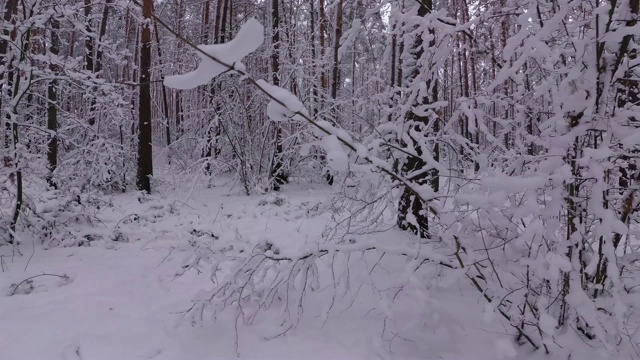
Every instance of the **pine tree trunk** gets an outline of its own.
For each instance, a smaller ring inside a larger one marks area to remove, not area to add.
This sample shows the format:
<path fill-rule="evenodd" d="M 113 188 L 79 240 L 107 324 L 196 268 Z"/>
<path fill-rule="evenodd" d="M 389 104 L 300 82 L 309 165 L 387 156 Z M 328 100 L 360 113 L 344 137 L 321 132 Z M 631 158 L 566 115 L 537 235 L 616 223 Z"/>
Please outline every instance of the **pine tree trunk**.
<path fill-rule="evenodd" d="M 163 116 L 165 124 L 165 132 L 166 144 L 168 148 L 171 144 L 171 132 L 169 111 L 169 107 L 168 96 L 166 87 L 163 83 L 161 86 L 162 92 L 162 104 Z M 162 68 L 162 50 L 157 24 L 157 22 L 154 18 L 154 29 L 156 42 L 157 46 L 158 60 L 158 65 Z M 163 78 L 161 72 L 159 77 Z"/>
<path fill-rule="evenodd" d="M 416 196 L 413 191 L 405 187 L 399 202 L 397 224 L 401 229 L 410 231 L 422 238 L 429 238 L 428 204 Z M 405 145 L 411 148 L 417 156 L 409 155 L 401 169 L 403 174 L 414 174 L 407 179 L 417 185 L 429 184 L 437 192 L 439 187 L 437 170 L 421 171 L 427 164 L 421 157 L 423 150 L 419 139 L 415 139 L 409 134 L 410 143 Z M 438 128 L 438 119 L 427 115 L 419 114 L 409 111 L 406 118 L 407 125 L 417 134 L 424 134 L 430 126 L 430 121 L 435 121 L 434 130 Z M 426 79 L 426 89 L 432 89 L 431 94 L 420 99 L 416 105 L 426 105 L 437 101 L 437 86 L 436 79 Z M 425 50 L 423 46 L 422 34 L 417 34 L 412 45 L 411 54 L 416 61 L 421 58 Z M 418 15 L 423 17 L 432 11 L 432 0 L 425 0 L 419 5 Z M 418 66 L 414 66 L 407 75 L 414 79 L 419 76 L 422 70 Z M 435 160 L 439 160 L 439 148 L 435 147 L 433 153 Z M 435 38 L 428 44 L 428 48 L 435 46 Z M 434 30 L 430 29 L 431 34 L 434 38 Z"/>
<path fill-rule="evenodd" d="M 325 71 L 324 60 L 325 62 L 325 42 L 327 22 L 325 12 L 325 0 L 319 0 L 319 26 L 320 58 L 320 65 L 321 91 L 321 97 L 324 97 L 328 88 L 328 83 Z"/>
<path fill-rule="evenodd" d="M 318 62 L 316 46 L 316 40 L 315 35 L 316 31 L 315 18 L 316 18 L 315 13 L 314 0 L 309 0 L 309 9 L 310 31 L 310 38 L 312 65 L 311 69 L 314 80 L 316 80 L 318 79 L 317 75 L 318 71 Z M 318 113 L 319 101 L 318 84 L 314 81 L 311 83 L 312 89 L 312 112 L 315 118 Z"/>
<path fill-rule="evenodd" d="M 151 177 L 153 176 L 152 151 L 151 101 L 150 86 L 151 46 L 152 40 L 150 22 L 152 18 L 153 8 L 153 0 L 144 0 L 143 5 L 143 16 L 145 20 L 142 31 L 141 38 L 140 61 L 140 85 L 139 108 L 138 155 L 137 186 L 139 190 L 151 193 Z"/>
<path fill-rule="evenodd" d="M 9 54 L 8 50 L 9 43 L 6 39 L 10 38 L 15 39 L 15 31 L 11 31 L 8 29 L 3 29 L 3 38 L 0 39 L 0 66 L 5 66 L 5 71 L 0 72 L 0 81 L 4 80 L 6 75 L 7 81 L 7 85 L 6 87 L 9 99 L 11 96 L 11 86 L 13 75 L 11 60 L 7 58 Z M 12 18 L 17 13 L 18 0 L 9 0 L 5 3 L 4 16 L 4 23 L 13 23 Z M 8 150 L 11 146 L 11 126 L 8 117 L 4 122 L 4 148 Z M 3 160 L 4 166 L 9 167 L 11 166 L 11 157 L 6 151 Z M 0 94 L 0 111 L 2 108 L 2 94 Z"/>
<path fill-rule="evenodd" d="M 272 36 L 271 41 L 272 45 L 271 54 L 271 71 L 273 85 L 280 86 L 280 77 L 279 79 L 280 63 L 279 53 L 280 49 L 280 25 L 279 0 L 271 0 Z M 285 184 L 287 180 L 285 175 L 283 173 L 283 161 L 282 157 L 283 153 L 283 149 L 281 132 L 281 128 L 280 124 L 276 122 L 274 125 L 275 129 L 275 145 L 270 172 L 271 184 L 273 190 L 279 192 L 281 185 Z"/>
<path fill-rule="evenodd" d="M 335 28 L 333 50 L 332 82 L 331 91 L 331 99 L 333 100 L 332 109 L 333 119 L 334 123 L 338 123 L 337 95 L 340 87 L 340 61 L 339 57 L 340 41 L 342 36 L 343 18 L 343 0 L 338 0 L 336 8 L 336 13 Z"/>
<path fill-rule="evenodd" d="M 53 180 L 53 174 L 57 167 L 58 147 L 58 99 L 57 95 L 58 91 L 58 80 L 55 78 L 49 82 L 47 90 L 48 97 L 47 114 L 47 129 L 49 132 L 49 138 L 47 148 L 48 169 L 47 180 L 50 187 L 57 188 L 57 186 Z M 51 35 L 49 53 L 55 57 L 59 56 L 60 42 L 58 31 L 60 27 L 59 21 L 55 17 L 51 19 Z M 51 63 L 48 68 L 56 77 L 60 70 L 59 64 Z"/>

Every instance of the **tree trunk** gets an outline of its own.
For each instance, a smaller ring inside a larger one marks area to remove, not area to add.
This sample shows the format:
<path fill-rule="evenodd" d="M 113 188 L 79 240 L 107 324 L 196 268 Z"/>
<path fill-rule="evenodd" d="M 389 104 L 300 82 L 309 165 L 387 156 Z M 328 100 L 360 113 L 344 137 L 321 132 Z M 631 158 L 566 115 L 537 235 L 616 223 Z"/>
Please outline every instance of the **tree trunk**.
<path fill-rule="evenodd" d="M 95 49 L 90 17 L 92 10 L 92 0 L 84 0 L 85 29 L 86 33 L 85 38 L 85 69 L 90 73 L 95 73 L 95 65 L 94 61 L 95 57 Z M 92 127 L 96 121 L 95 112 L 95 106 L 96 102 L 95 93 L 95 86 L 89 94 L 90 100 L 87 123 Z"/>
<path fill-rule="evenodd" d="M 280 86 L 280 77 L 279 79 L 280 63 L 279 55 L 280 47 L 280 25 L 279 0 L 271 0 L 272 37 L 271 38 L 272 47 L 271 52 L 271 72 L 273 85 Z M 281 185 L 285 184 L 287 180 L 285 175 L 283 172 L 283 150 L 281 128 L 280 124 L 276 122 L 274 125 L 275 129 L 275 145 L 270 172 L 271 181 L 270 181 L 273 191 L 279 191 Z"/>
<path fill-rule="evenodd" d="M 210 160 L 215 152 L 213 148 L 213 144 L 214 138 L 213 139 L 212 120 L 214 119 L 206 119 L 206 128 L 207 126 L 206 137 L 207 141 L 205 150 L 202 155 L 208 160 L 204 171 L 209 175 L 211 174 L 211 169 Z M 202 22 L 202 44 L 208 44 L 210 34 L 209 30 L 210 16 L 210 0 L 205 0 Z M 210 108 L 213 105 L 212 102 L 215 96 L 215 90 L 214 85 L 210 85 L 208 90 L 202 88 L 202 95 L 204 103 Z M 214 43 L 216 40 L 214 37 Z"/>
<path fill-rule="evenodd" d="M 171 132 L 169 112 L 169 105 L 167 91 L 165 84 L 161 84 L 162 92 L 162 105 L 163 115 L 165 126 L 165 130 L 166 144 L 168 148 L 171 144 Z M 157 46 L 158 60 L 158 65 L 162 68 L 162 53 L 159 35 L 157 24 L 157 22 L 154 18 L 154 29 L 156 42 Z M 160 78 L 163 78 L 162 73 L 160 73 Z"/>
<path fill-rule="evenodd" d="M 315 17 L 314 0 L 309 0 L 309 8 L 310 30 L 311 54 L 312 61 L 312 65 L 311 69 L 314 79 L 317 80 L 317 74 L 318 70 L 317 61 L 318 63 L 317 55 L 315 35 L 316 30 L 315 23 Z M 311 84 L 312 88 L 312 108 L 313 106 L 312 112 L 314 117 L 317 116 L 318 112 L 319 101 L 318 86 L 314 80 Z"/>
<path fill-rule="evenodd" d="M 325 0 L 319 0 L 319 26 L 320 58 L 320 67 L 321 89 L 321 96 L 324 97 L 326 92 L 328 88 L 328 83 L 324 69 L 325 53 L 325 41 L 327 22 L 325 12 Z"/>
<path fill-rule="evenodd" d="M 410 143 L 405 145 L 410 148 L 416 155 L 409 155 L 402 167 L 402 174 L 409 174 L 408 180 L 417 185 L 430 184 L 436 193 L 439 187 L 437 170 L 421 171 L 427 164 L 421 157 L 422 153 L 421 138 L 415 139 L 411 132 L 422 135 L 429 129 L 431 121 L 436 121 L 434 128 L 438 127 L 437 118 L 429 115 L 417 114 L 410 110 L 407 114 L 406 119 L 407 127 L 412 130 L 408 136 Z M 398 215 L 397 224 L 401 229 L 410 231 L 422 238 L 429 238 L 428 204 L 417 197 L 413 191 L 405 187 L 401 196 L 398 207 Z M 426 105 L 437 101 L 437 80 L 429 78 L 426 81 L 426 88 L 432 91 L 429 95 L 417 100 L 415 105 Z M 423 56 L 425 49 L 423 45 L 422 34 L 416 34 L 410 55 L 417 61 Z M 418 11 L 418 15 L 423 17 L 430 13 L 433 5 L 432 0 L 421 1 Z M 410 70 L 408 75 L 413 79 L 417 78 L 423 72 L 430 69 L 422 69 L 415 64 Z M 435 147 L 433 152 L 434 158 L 438 162 L 439 148 Z M 427 48 L 435 46 L 435 39 L 432 39 Z M 434 30 L 430 28 L 431 36 L 435 37 Z"/>
<path fill-rule="evenodd" d="M 49 82 L 47 90 L 48 95 L 47 118 L 47 129 L 49 132 L 49 138 L 47 146 L 48 171 L 47 180 L 50 187 L 57 188 L 57 186 L 53 180 L 53 174 L 57 167 L 58 145 L 58 116 L 57 112 L 58 108 L 58 100 L 57 96 L 58 90 L 58 81 L 55 77 L 59 74 L 60 68 L 58 65 L 52 62 L 49 66 L 49 70 L 54 74 L 54 79 Z M 60 41 L 58 31 L 60 27 L 60 23 L 54 16 L 51 20 L 51 35 L 49 52 L 54 58 L 59 55 Z"/>
<path fill-rule="evenodd" d="M 101 42 L 106 33 L 106 29 L 108 21 L 109 11 L 109 6 L 114 0 L 106 0 L 104 7 L 99 31 L 98 44 L 95 56 L 95 62 L 91 59 L 87 58 L 87 69 L 90 63 L 93 70 L 97 75 L 102 69 L 102 65 L 103 51 Z M 93 126 L 96 122 L 95 117 L 97 100 L 95 94 L 91 98 L 88 123 Z M 93 53 L 93 40 L 88 36 L 86 41 L 87 43 L 87 54 L 89 54 L 90 48 Z M 88 10 L 90 13 L 90 8 L 85 7 L 85 15 Z M 89 23 L 88 18 L 86 23 Z"/>
<path fill-rule="evenodd" d="M 85 29 L 86 30 L 85 43 L 85 68 L 90 72 L 94 72 L 94 43 L 92 35 L 92 31 L 90 19 L 92 8 L 92 0 L 84 0 Z"/>
<path fill-rule="evenodd" d="M 109 8 L 111 4 L 112 4 L 114 0 L 106 0 L 104 5 L 100 28 L 99 32 L 98 45 L 96 53 L 95 70 L 96 73 L 99 73 L 102 69 L 103 47 L 101 43 L 105 35 L 108 22 L 109 14 Z"/>
<path fill-rule="evenodd" d="M 174 91 L 175 99 L 175 140 L 178 140 L 182 133 L 183 113 L 182 106 L 181 93 L 178 91 Z M 176 0 L 177 15 L 176 24 L 176 30 L 179 36 L 182 36 L 182 21 L 184 14 L 183 0 Z M 179 41 L 177 45 L 178 51 L 175 53 L 179 56 L 181 50 L 183 46 L 183 42 Z"/>
<path fill-rule="evenodd" d="M 334 120 L 337 124 L 337 106 L 335 102 L 337 98 L 338 89 L 340 88 L 340 63 L 339 54 L 340 44 L 340 40 L 342 36 L 343 18 L 343 0 L 339 0 L 336 9 L 336 14 L 335 27 L 333 57 L 332 78 L 331 97 L 334 102 L 333 106 L 334 114 Z"/>
<path fill-rule="evenodd" d="M 151 189 L 151 177 L 153 176 L 152 151 L 151 103 L 150 84 L 151 50 L 151 33 L 150 22 L 152 18 L 153 8 L 153 0 L 144 0 L 143 5 L 143 16 L 145 20 L 142 31 L 141 38 L 140 61 L 140 85 L 139 108 L 138 154 L 137 185 L 138 189 L 150 193 Z"/>
<path fill-rule="evenodd" d="M 0 81 L 4 80 L 5 76 L 7 77 L 7 86 L 8 98 L 11 98 L 11 86 L 13 75 L 11 59 L 7 59 L 8 55 L 8 47 L 9 43 L 8 38 L 15 39 L 15 30 L 11 32 L 8 28 L 3 31 L 3 36 L 0 40 L 0 66 L 5 66 L 5 71 L 0 72 Z M 17 12 L 18 0 L 9 0 L 5 3 L 4 16 L 4 23 L 15 23 L 12 19 Z M 8 117 L 5 121 L 4 144 L 3 143 L 5 149 L 9 149 L 11 146 L 11 127 Z M 11 156 L 6 154 L 3 160 L 5 166 L 10 167 L 11 165 Z M 0 94 L 0 110 L 2 110 L 2 94 Z"/>

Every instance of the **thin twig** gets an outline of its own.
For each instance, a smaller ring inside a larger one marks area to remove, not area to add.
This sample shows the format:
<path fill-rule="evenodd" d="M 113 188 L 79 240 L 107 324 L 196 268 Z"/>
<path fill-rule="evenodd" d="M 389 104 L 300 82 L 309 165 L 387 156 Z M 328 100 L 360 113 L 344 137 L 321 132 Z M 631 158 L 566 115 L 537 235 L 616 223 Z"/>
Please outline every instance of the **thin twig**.
<path fill-rule="evenodd" d="M 69 278 L 66 274 L 64 275 L 51 274 L 47 273 L 44 273 L 36 275 L 30 277 L 23 280 L 15 286 L 9 296 L 11 296 L 15 295 L 20 286 L 21 285 L 26 282 L 32 279 L 43 276 L 52 276 L 61 278 L 64 280 L 69 280 Z"/>
<path fill-rule="evenodd" d="M 32 247 L 32 252 L 26 264 L 25 265 L 24 271 L 26 271 L 31 260 L 35 253 L 35 240 L 36 239 L 32 238 L 32 243 L 33 249 Z"/>

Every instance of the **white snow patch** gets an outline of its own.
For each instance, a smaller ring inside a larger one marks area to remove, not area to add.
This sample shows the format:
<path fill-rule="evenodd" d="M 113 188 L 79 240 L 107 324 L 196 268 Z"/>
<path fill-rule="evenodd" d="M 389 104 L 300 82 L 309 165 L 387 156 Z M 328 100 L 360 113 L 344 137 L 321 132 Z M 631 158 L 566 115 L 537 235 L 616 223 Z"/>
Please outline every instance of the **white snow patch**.
<path fill-rule="evenodd" d="M 267 110 L 267 114 L 272 121 L 284 121 L 292 119 L 300 121 L 304 120 L 303 116 L 309 117 L 309 114 L 303 104 L 297 97 L 287 90 L 277 86 L 270 84 L 263 80 L 257 80 L 256 83 L 264 90 L 279 101 L 272 100 L 268 103 Z"/>
<path fill-rule="evenodd" d="M 256 50 L 264 42 L 264 28 L 256 19 L 252 18 L 247 21 L 242 27 L 234 39 L 224 44 L 198 45 L 198 48 L 214 58 L 229 66 L 234 66 L 239 70 L 243 69 L 245 65 L 239 64 L 243 58 Z M 215 77 L 230 69 L 226 66 L 214 61 L 200 52 L 196 53 L 201 59 L 199 66 L 193 71 L 180 75 L 166 76 L 164 82 L 165 86 L 177 89 L 191 89 L 208 83 Z"/>
<path fill-rule="evenodd" d="M 348 156 L 338 139 L 336 135 L 328 135 L 323 137 L 321 142 L 322 146 L 326 153 L 326 157 L 328 166 L 334 170 L 339 171 L 347 171 L 349 168 L 349 161 Z"/>
<path fill-rule="evenodd" d="M 515 358 L 517 355 L 517 351 L 510 340 L 504 338 L 500 338 L 495 341 L 495 347 L 500 358 Z"/>

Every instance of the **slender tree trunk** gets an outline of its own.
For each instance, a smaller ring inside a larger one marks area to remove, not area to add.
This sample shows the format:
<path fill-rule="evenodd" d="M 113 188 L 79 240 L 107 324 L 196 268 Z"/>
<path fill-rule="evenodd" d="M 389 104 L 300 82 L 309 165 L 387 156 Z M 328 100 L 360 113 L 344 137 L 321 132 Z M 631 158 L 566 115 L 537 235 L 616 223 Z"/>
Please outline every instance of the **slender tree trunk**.
<path fill-rule="evenodd" d="M 6 110 L 6 114 L 4 118 L 5 123 L 4 154 L 3 165 L 8 168 L 12 167 L 14 168 L 10 174 L 10 181 L 16 184 L 16 196 L 14 209 L 10 225 L 10 230 L 8 243 L 15 243 L 15 231 L 22 204 L 22 174 L 17 160 L 18 152 L 17 154 L 18 131 L 15 116 L 15 107 L 10 108 Z M 12 99 L 16 92 L 13 88 L 15 74 L 13 60 L 10 55 L 9 48 L 9 41 L 5 40 L 8 37 L 13 44 L 17 37 L 15 26 L 15 17 L 18 4 L 17 0 L 9 0 L 5 5 L 5 11 L 4 18 L 5 22 L 10 23 L 15 27 L 11 30 L 7 29 L 3 31 L 4 38 L 0 41 L 0 65 L 4 65 L 6 69 L 5 72 L 0 72 L 0 76 L 4 77 L 6 71 L 6 94 L 8 99 Z M 0 110 L 4 109 L 0 106 Z"/>
<path fill-rule="evenodd" d="M 165 130 L 166 144 L 168 148 L 171 144 L 171 131 L 169 111 L 169 107 L 168 96 L 166 87 L 163 83 L 161 86 L 162 92 L 162 105 L 163 115 L 165 126 Z M 154 28 L 156 43 L 157 44 L 158 62 L 159 66 L 162 67 L 162 49 L 156 20 L 154 18 Z M 160 77 L 163 78 L 162 73 L 160 73 Z"/>
<path fill-rule="evenodd" d="M 102 69 L 102 65 L 103 51 L 101 42 L 105 35 L 108 22 L 109 11 L 109 7 L 113 0 L 106 0 L 104 5 L 102 17 L 100 25 L 97 50 L 95 52 L 95 62 L 92 56 L 87 55 L 87 70 L 91 67 L 93 72 L 99 74 Z M 93 126 L 96 122 L 96 116 L 97 100 L 95 94 L 92 95 L 90 106 L 88 124 Z M 87 54 L 93 53 L 94 48 L 93 43 L 93 39 L 89 36 L 87 36 L 86 47 Z M 85 14 L 87 17 L 91 10 L 90 7 L 85 7 Z M 89 25 L 86 30 L 89 32 Z M 87 24 L 89 24 L 89 20 L 87 18 Z"/>
<path fill-rule="evenodd" d="M 13 66 L 9 57 L 9 43 L 8 38 L 15 39 L 15 30 L 3 29 L 3 36 L 0 40 L 0 66 L 5 66 L 5 71 L 0 72 L 0 81 L 4 80 L 6 75 L 7 80 L 7 98 L 11 98 L 11 91 L 13 76 Z M 9 0 L 5 3 L 4 16 L 4 22 L 8 24 L 16 24 L 12 17 L 17 13 L 18 0 Z M 11 146 L 11 127 L 7 112 L 7 117 L 4 122 L 4 148 L 8 150 Z M 5 155 L 3 161 L 5 166 L 10 167 L 11 165 L 11 155 Z M 3 109 L 2 104 L 2 94 L 0 94 L 0 114 Z"/>
<path fill-rule="evenodd" d="M 279 56 L 280 46 L 280 25 L 279 0 L 271 0 L 272 37 L 271 40 L 272 45 L 271 54 L 271 72 L 273 85 L 280 86 L 280 80 L 279 76 L 280 68 L 280 60 Z M 273 191 L 280 191 L 280 186 L 286 183 L 286 177 L 283 173 L 283 148 L 281 131 L 281 126 L 277 121 L 274 125 L 275 129 L 275 145 L 270 172 L 271 181 L 270 181 Z"/>
<path fill-rule="evenodd" d="M 179 91 L 174 91 L 175 99 L 175 140 L 178 140 L 182 133 L 183 114 L 181 94 Z M 176 30 L 178 35 L 182 36 L 182 21 L 184 14 L 184 7 L 183 0 L 176 0 L 177 15 L 176 24 Z M 183 47 L 183 43 L 180 41 L 177 45 L 177 53 L 179 57 L 180 52 Z"/>
<path fill-rule="evenodd" d="M 333 119 L 335 123 L 338 123 L 338 111 L 336 102 L 339 88 L 340 88 L 340 61 L 339 57 L 340 41 L 342 36 L 343 18 L 343 0 L 338 0 L 336 8 L 336 14 L 333 53 L 332 81 L 331 92 L 331 97 L 333 101 L 332 107 L 333 111 Z"/>
<path fill-rule="evenodd" d="M 11 108 L 8 114 L 8 120 L 10 121 L 12 137 L 11 151 L 13 156 L 12 163 L 14 170 L 16 190 L 16 198 L 12 220 L 10 226 L 10 242 L 14 244 L 17 224 L 23 205 L 23 174 L 20 159 L 19 144 L 20 138 L 18 122 L 18 108 L 23 92 L 21 85 L 22 77 L 11 71 L 10 77 L 13 86 Z M 32 32 L 30 27 L 26 32 L 20 36 L 22 40 L 18 65 L 26 61 L 30 48 Z M 30 86 L 32 79 L 32 71 L 26 71 L 25 79 L 27 83 L 25 89 Z M 15 43 L 17 36 L 17 31 L 11 32 L 11 41 Z"/>
<path fill-rule="evenodd" d="M 91 24 L 92 0 L 84 0 L 85 29 L 86 33 L 85 38 L 85 69 L 90 73 L 95 73 L 95 50 L 93 34 L 92 35 L 93 30 Z M 91 126 L 95 125 L 96 121 L 95 112 L 96 97 L 95 99 L 95 87 L 90 93 L 90 102 L 87 123 Z"/>
<path fill-rule="evenodd" d="M 92 35 L 92 31 L 90 18 L 92 9 L 92 0 L 84 0 L 85 29 L 86 33 L 85 40 L 85 68 L 90 72 L 94 72 L 94 43 Z"/>
<path fill-rule="evenodd" d="M 53 174 L 57 167 L 58 145 L 58 112 L 58 81 L 55 77 L 59 75 L 60 66 L 53 62 L 49 64 L 49 69 L 55 78 L 49 82 L 47 92 L 48 96 L 47 117 L 47 129 L 49 132 L 49 138 L 47 148 L 48 169 L 47 180 L 48 184 L 53 188 L 57 188 L 56 184 L 53 180 Z M 59 55 L 60 41 L 58 32 L 60 27 L 60 23 L 54 16 L 51 20 L 51 35 L 49 52 L 52 56 L 52 61 L 57 61 L 57 56 Z"/>
<path fill-rule="evenodd" d="M 108 24 L 109 12 L 109 8 L 111 4 L 112 4 L 114 0 L 106 0 L 103 9 L 99 33 L 97 51 L 96 50 L 95 72 L 98 73 L 102 70 L 102 66 L 103 54 L 104 53 L 102 44 L 101 43 L 103 40 L 106 33 L 106 29 Z"/>
<path fill-rule="evenodd" d="M 205 149 L 202 156 L 210 160 L 215 152 L 213 143 L 214 139 L 212 125 L 213 119 L 205 119 L 206 125 L 206 138 L 207 140 Z M 209 27 L 210 21 L 210 0 L 205 0 L 204 5 L 202 21 L 202 41 L 204 44 L 208 44 L 210 35 Z M 203 88 L 202 93 L 203 102 L 206 104 L 207 108 L 212 107 L 215 96 L 215 85 L 209 85 L 208 90 Z M 211 166 L 209 161 L 208 161 L 205 168 L 205 172 L 209 175 L 211 174 Z M 214 37 L 214 44 L 216 40 Z M 214 114 L 213 118 L 215 118 Z"/>
<path fill-rule="evenodd" d="M 311 70 L 313 74 L 314 80 L 311 85 L 312 87 L 312 94 L 313 98 L 312 101 L 313 107 L 312 112 L 315 118 L 318 113 L 319 102 L 318 85 L 316 82 L 318 78 L 317 76 L 318 68 L 318 62 L 316 46 L 316 39 L 315 35 L 316 31 L 315 18 L 315 13 L 314 0 L 309 0 L 309 9 L 310 31 L 311 52 L 312 64 Z"/>
<path fill-rule="evenodd" d="M 151 191 L 151 177 L 153 176 L 152 151 L 151 101 L 150 86 L 151 46 L 152 40 L 150 22 L 152 18 L 153 8 L 153 0 L 144 0 L 143 5 L 143 15 L 145 22 L 143 25 L 141 37 L 140 62 L 140 85 L 139 108 L 138 156 L 138 160 L 137 183 L 138 189 L 150 193 Z"/>
<path fill-rule="evenodd" d="M 325 42 L 327 22 L 325 12 L 325 0 L 319 0 L 319 26 L 320 58 L 320 66 L 321 90 L 321 96 L 324 97 L 328 88 L 328 83 L 325 71 L 324 60 L 325 62 Z"/>

